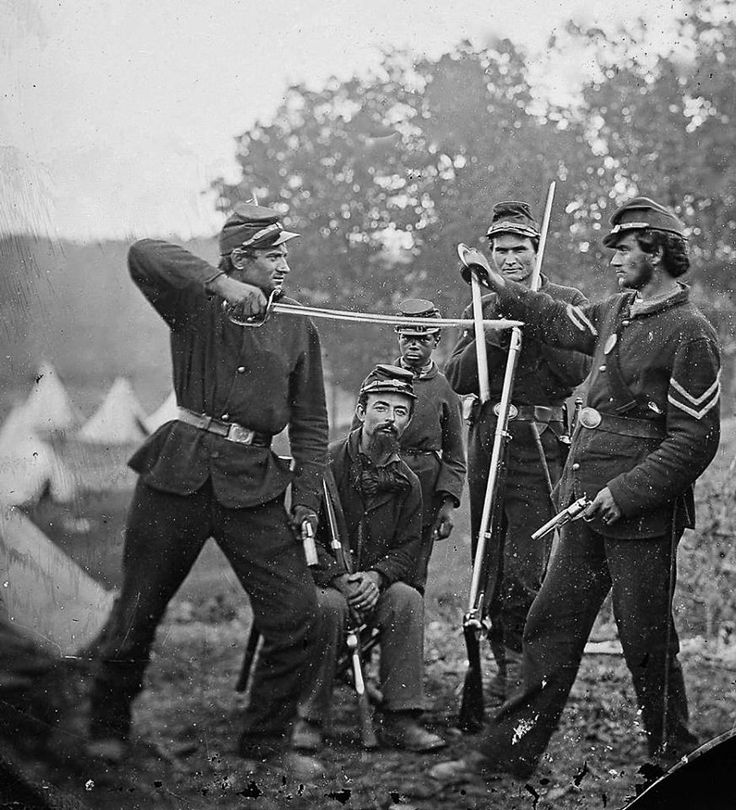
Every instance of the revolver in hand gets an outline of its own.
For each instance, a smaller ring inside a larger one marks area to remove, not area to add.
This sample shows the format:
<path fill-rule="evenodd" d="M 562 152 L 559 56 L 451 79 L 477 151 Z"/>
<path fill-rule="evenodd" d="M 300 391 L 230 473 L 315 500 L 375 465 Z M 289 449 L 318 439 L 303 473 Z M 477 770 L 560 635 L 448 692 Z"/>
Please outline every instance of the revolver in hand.
<path fill-rule="evenodd" d="M 591 504 L 591 500 L 587 496 L 583 496 L 572 503 L 567 507 L 561 511 L 531 535 L 532 540 L 537 540 L 542 538 L 551 532 L 564 525 L 581 517 L 585 509 Z"/>

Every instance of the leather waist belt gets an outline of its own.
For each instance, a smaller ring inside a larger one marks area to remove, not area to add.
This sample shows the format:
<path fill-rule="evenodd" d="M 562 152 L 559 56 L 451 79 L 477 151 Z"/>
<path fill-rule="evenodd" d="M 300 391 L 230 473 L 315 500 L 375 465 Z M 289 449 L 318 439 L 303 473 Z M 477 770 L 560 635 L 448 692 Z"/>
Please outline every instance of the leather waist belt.
<path fill-rule="evenodd" d="M 179 406 L 177 419 L 185 423 L 219 436 L 229 441 L 249 446 L 270 447 L 272 438 L 270 434 L 260 433 L 235 423 L 222 421 L 204 414 L 199 414 Z"/>
<path fill-rule="evenodd" d="M 509 420 L 524 421 L 530 421 L 546 423 L 556 421 L 564 421 L 564 406 L 558 406 L 524 405 L 516 406 L 511 403 L 509 415 Z M 500 403 L 493 405 L 493 412 L 497 417 L 500 409 Z"/>
<path fill-rule="evenodd" d="M 601 412 L 591 407 L 585 407 L 578 413 L 578 423 L 581 427 L 592 430 L 599 429 L 616 434 L 642 438 L 651 438 L 660 439 L 664 437 L 665 433 L 664 427 L 661 423 L 651 420 L 630 418 Z"/>

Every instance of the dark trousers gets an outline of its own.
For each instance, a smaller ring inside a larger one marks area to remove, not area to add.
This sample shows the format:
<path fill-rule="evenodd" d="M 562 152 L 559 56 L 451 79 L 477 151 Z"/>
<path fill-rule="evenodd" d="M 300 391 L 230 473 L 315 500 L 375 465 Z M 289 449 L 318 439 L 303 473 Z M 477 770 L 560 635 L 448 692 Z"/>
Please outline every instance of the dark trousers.
<path fill-rule="evenodd" d="M 523 691 L 503 705 L 491 723 L 482 748 L 493 764 L 514 768 L 535 765 L 545 750 L 559 720 L 576 677 L 588 637 L 603 600 L 612 588 L 613 609 L 626 662 L 631 672 L 651 755 L 660 754 L 664 743 L 668 752 L 683 753 L 698 744 L 687 728 L 688 712 L 683 676 L 677 658 L 679 643 L 672 616 L 669 584 L 671 556 L 675 544 L 670 536 L 644 539 L 618 540 L 604 537 L 590 530 L 582 519 L 566 526 L 538 595 L 530 611 L 523 639 Z"/>
<path fill-rule="evenodd" d="M 250 703 L 246 711 L 244 738 L 283 738 L 296 714 L 297 702 L 306 673 L 310 673 L 316 652 L 317 610 L 314 585 L 300 546 L 288 525 L 282 497 L 252 508 L 230 509 L 221 506 L 214 497 L 209 482 L 197 492 L 184 496 L 166 493 L 150 488 L 139 480 L 130 509 L 124 547 L 122 589 L 97 647 L 98 665 L 91 696 L 91 732 L 93 736 L 128 735 L 130 723 L 130 703 L 140 691 L 155 632 L 167 606 L 192 567 L 208 537 L 213 537 L 224 553 L 251 601 L 255 624 L 266 640 L 253 675 Z"/>
<path fill-rule="evenodd" d="M 383 696 L 382 708 L 386 711 L 422 710 L 424 706 L 423 675 L 424 669 L 423 645 L 424 639 L 424 603 L 418 591 L 404 582 L 396 582 L 389 586 L 381 595 L 368 624 L 380 629 L 380 685 Z M 307 686 L 298 710 L 301 716 L 319 725 L 329 726 L 332 702 L 332 695 L 337 659 L 345 647 L 346 629 L 349 617 L 347 600 L 336 588 L 316 588 L 321 619 L 320 662 L 315 676 Z"/>
<path fill-rule="evenodd" d="M 548 520 L 553 513 L 549 485 L 538 447 L 529 422 L 510 423 L 511 439 L 508 446 L 506 483 L 503 494 L 502 532 L 491 539 L 489 551 L 493 562 L 487 594 L 486 612 L 492 621 L 492 645 L 520 652 L 524 627 L 529 609 L 539 589 L 546 567 L 550 547 L 547 541 L 531 541 L 531 534 Z M 473 555 L 476 547 L 485 497 L 496 425 L 496 420 L 487 404 L 479 419 L 472 425 L 468 443 L 468 483 L 470 499 Z M 561 458 L 559 442 L 552 427 L 540 424 L 538 428 L 548 470 L 554 484 L 561 474 Z M 555 424 L 559 433 L 562 426 Z"/>

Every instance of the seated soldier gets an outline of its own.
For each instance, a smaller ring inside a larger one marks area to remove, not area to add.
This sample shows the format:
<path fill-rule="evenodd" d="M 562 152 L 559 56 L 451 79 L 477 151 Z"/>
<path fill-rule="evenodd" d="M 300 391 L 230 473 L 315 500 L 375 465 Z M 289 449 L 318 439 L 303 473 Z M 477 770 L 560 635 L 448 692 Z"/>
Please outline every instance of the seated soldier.
<path fill-rule="evenodd" d="M 413 751 L 429 751 L 443 747 L 446 741 L 422 727 L 418 719 L 423 707 L 423 598 L 411 584 L 421 540 L 422 504 L 419 480 L 398 455 L 399 440 L 411 418 L 415 399 L 411 372 L 397 367 L 378 365 L 362 383 L 356 410 L 361 425 L 345 438 L 329 447 L 329 464 L 344 515 L 346 537 L 339 538 L 352 561 L 353 574 L 346 573 L 328 552 L 321 520 L 318 547 L 321 565 L 313 569 L 322 624 L 320 663 L 302 697 L 292 737 L 292 747 L 313 752 L 321 746 L 325 719 L 329 716 L 337 658 L 344 647 L 346 626 L 352 616 L 381 631 L 380 684 L 383 696 L 381 726 L 383 743 Z"/>

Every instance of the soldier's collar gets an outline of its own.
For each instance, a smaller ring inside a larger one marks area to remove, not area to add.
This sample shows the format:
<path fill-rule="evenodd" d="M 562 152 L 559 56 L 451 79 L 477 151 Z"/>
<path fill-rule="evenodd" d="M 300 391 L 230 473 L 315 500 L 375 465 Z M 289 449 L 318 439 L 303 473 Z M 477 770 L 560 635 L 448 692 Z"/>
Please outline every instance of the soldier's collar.
<path fill-rule="evenodd" d="M 686 301 L 689 297 L 689 287 L 685 284 L 681 282 L 677 282 L 679 289 L 664 296 L 647 299 L 640 299 L 636 296 L 632 298 L 630 305 L 630 316 L 634 317 L 646 315 L 663 311 Z"/>
<path fill-rule="evenodd" d="M 415 374 L 415 378 L 424 379 L 435 376 L 438 373 L 439 369 L 435 361 L 432 359 L 416 373 L 413 367 L 409 367 L 401 357 L 397 361 L 396 365 L 411 371 Z"/>

